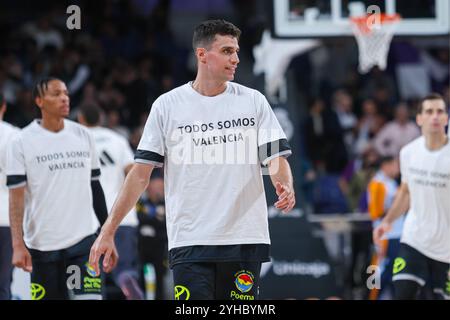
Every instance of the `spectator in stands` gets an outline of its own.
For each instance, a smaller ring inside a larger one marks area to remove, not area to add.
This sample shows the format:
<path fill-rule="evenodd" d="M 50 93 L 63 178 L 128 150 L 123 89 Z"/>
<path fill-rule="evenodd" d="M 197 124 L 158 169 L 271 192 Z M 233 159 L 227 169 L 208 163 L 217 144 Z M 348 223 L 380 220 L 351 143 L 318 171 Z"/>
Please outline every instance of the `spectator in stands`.
<path fill-rule="evenodd" d="M 365 99 L 362 103 L 362 115 L 358 122 L 358 132 L 354 148 L 357 156 L 361 155 L 368 147 L 375 133 L 378 129 L 379 121 L 380 116 L 378 112 L 378 108 L 375 102 L 371 99 Z"/>
<path fill-rule="evenodd" d="M 379 164 L 379 168 L 375 175 L 371 180 L 367 188 L 368 210 L 373 223 L 373 228 L 375 228 L 380 224 L 382 219 L 392 205 L 398 189 L 398 182 L 396 181 L 399 176 L 400 171 L 398 159 L 391 156 L 381 157 Z M 379 266 L 381 274 L 380 288 L 371 291 L 370 296 L 370 300 L 383 299 L 391 299 L 393 295 L 392 272 L 394 265 L 394 261 L 397 256 L 400 245 L 400 240 L 403 228 L 404 216 L 396 220 L 391 230 L 381 242 L 379 245 L 375 245 L 375 251 L 373 255 L 372 263 Z"/>
<path fill-rule="evenodd" d="M 419 136 L 420 136 L 420 131 L 417 125 L 411 120 L 408 105 L 405 103 L 401 103 L 397 105 L 395 112 L 395 119 L 387 123 L 376 136 L 374 142 L 375 147 L 378 153 L 383 156 L 389 156 L 398 157 L 401 148 Z"/>
<path fill-rule="evenodd" d="M 348 160 L 343 137 L 343 132 L 336 114 L 333 110 L 326 110 L 323 101 L 317 98 L 310 103 L 310 112 L 306 120 L 304 128 L 305 136 L 305 140 L 307 152 L 315 168 L 320 171 L 326 171 L 338 173 L 344 168 Z"/>
<path fill-rule="evenodd" d="M 357 119 L 353 111 L 353 98 L 349 95 L 347 91 L 340 89 L 333 94 L 333 109 L 336 113 L 341 127 L 343 131 L 343 137 L 345 145 L 347 152 L 350 157 L 354 155 L 355 132 L 357 125 Z"/>

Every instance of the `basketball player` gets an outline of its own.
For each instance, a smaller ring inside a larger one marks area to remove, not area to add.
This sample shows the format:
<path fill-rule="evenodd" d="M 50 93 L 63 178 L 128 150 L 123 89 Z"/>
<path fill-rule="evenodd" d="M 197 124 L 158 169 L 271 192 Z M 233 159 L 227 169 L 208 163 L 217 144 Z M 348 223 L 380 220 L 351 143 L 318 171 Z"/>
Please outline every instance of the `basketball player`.
<path fill-rule="evenodd" d="M 10 217 L 13 251 L 13 265 L 31 273 L 31 287 L 32 299 L 101 299 L 102 282 L 99 274 L 94 271 L 88 263 L 89 250 L 96 237 L 95 233 L 99 225 L 95 217 L 102 223 L 107 219 L 107 210 L 103 192 L 99 181 L 100 171 L 93 138 L 85 127 L 65 119 L 69 114 L 69 96 L 65 83 L 55 78 L 46 78 L 39 81 L 33 89 L 33 97 L 42 114 L 42 119 L 36 119 L 19 133 L 9 145 L 6 164 L 7 184 L 9 188 Z"/>
<path fill-rule="evenodd" d="M 391 156 L 383 156 L 379 162 L 379 169 L 369 183 L 367 190 L 368 206 L 370 216 L 372 220 L 372 224 L 374 229 L 378 226 L 393 203 L 398 187 L 397 179 L 400 172 L 398 159 Z M 392 273 L 394 261 L 397 256 L 404 220 L 404 215 L 394 222 L 392 229 L 385 236 L 386 239 L 381 240 L 381 246 L 375 246 L 376 251 L 373 256 L 374 262 L 380 267 L 381 277 L 380 286 L 379 290 L 372 290 L 368 298 L 372 300 L 379 299 L 388 299 L 392 297 Z"/>
<path fill-rule="evenodd" d="M 422 131 L 422 136 L 405 146 L 400 153 L 400 163 L 402 182 L 393 205 L 381 223 L 373 232 L 374 242 L 379 244 L 382 238 L 392 227 L 393 222 L 409 209 L 404 225 L 398 257 L 394 260 L 393 274 L 395 299 L 416 299 L 420 290 L 427 282 L 431 285 L 435 299 L 444 299 L 450 297 L 448 273 L 450 264 L 450 189 L 450 145 L 445 130 L 448 120 L 448 113 L 443 98 L 437 94 L 431 94 L 422 100 L 416 120 Z"/>
<path fill-rule="evenodd" d="M 262 176 L 261 165 L 267 167 L 279 200 L 275 204 L 276 208 L 288 213 L 295 205 L 292 173 L 286 159 L 291 153 L 286 137 L 265 97 L 257 91 L 232 82 L 238 63 L 240 29 L 222 19 L 202 22 L 194 31 L 193 43 L 198 65 L 198 70 L 196 79 L 161 96 L 154 102 L 135 156 L 136 162 L 127 177 L 110 215 L 91 251 L 90 261 L 97 269 L 100 256 L 104 255 L 103 267 L 110 268 L 117 259 L 113 238 L 119 223 L 136 202 L 148 183 L 153 168 L 164 166 L 165 196 L 169 253 L 169 264 L 173 271 L 175 299 L 257 299 L 261 263 L 269 260 L 269 248 L 270 244 L 267 207 Z"/>
<path fill-rule="evenodd" d="M 6 102 L 2 94 L 0 92 L 0 300 L 11 300 L 11 286 L 13 267 L 12 262 L 12 251 L 11 234 L 9 225 L 8 208 L 8 190 L 6 186 L 6 177 L 5 173 L 7 145 L 11 140 L 13 135 L 17 133 L 19 129 L 3 121 L 3 117 L 6 111 Z"/>

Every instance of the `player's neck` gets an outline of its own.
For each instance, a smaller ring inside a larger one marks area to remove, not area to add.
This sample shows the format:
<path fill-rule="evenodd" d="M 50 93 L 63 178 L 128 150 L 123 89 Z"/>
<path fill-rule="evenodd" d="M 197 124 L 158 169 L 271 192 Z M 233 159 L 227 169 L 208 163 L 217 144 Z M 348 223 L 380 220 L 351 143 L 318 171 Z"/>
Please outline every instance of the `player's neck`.
<path fill-rule="evenodd" d="M 222 93 L 226 90 L 227 85 L 226 82 L 209 79 L 204 79 L 204 77 L 198 76 L 197 77 L 192 83 L 192 86 L 194 90 L 195 90 L 202 95 L 206 96 L 210 96 L 210 97 L 218 95 Z"/>
<path fill-rule="evenodd" d="M 64 118 L 59 118 L 45 117 L 43 116 L 41 121 L 40 123 L 42 127 L 50 131 L 54 132 L 58 132 L 64 129 Z"/>
<path fill-rule="evenodd" d="M 427 149 L 432 151 L 440 149 L 442 147 L 447 144 L 448 140 L 447 134 L 446 136 L 445 133 L 438 133 L 436 134 L 429 134 L 425 136 L 425 141 Z"/>

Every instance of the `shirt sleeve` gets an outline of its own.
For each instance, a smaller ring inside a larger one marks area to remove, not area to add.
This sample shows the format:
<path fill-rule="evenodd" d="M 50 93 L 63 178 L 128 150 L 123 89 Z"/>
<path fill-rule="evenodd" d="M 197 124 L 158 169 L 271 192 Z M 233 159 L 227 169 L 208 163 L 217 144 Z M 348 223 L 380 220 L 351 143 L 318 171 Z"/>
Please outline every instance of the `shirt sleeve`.
<path fill-rule="evenodd" d="M 280 156 L 287 157 L 293 153 L 287 140 L 286 136 L 266 98 L 261 93 L 257 92 L 255 97 L 257 108 L 258 126 L 257 130 L 258 142 L 258 148 L 259 158 L 262 165 L 266 166 L 270 160 Z"/>
<path fill-rule="evenodd" d="M 25 157 L 24 159 L 23 145 L 21 140 L 20 135 L 16 135 L 7 146 L 6 163 L 6 170 L 5 170 L 7 178 L 7 187 L 11 189 L 18 188 L 26 185 L 27 179 L 26 174 Z"/>
<path fill-rule="evenodd" d="M 162 167 L 164 162 L 164 157 L 165 143 L 163 127 L 163 118 L 161 112 L 161 103 L 159 99 L 155 101 L 152 107 L 148 118 L 145 125 L 143 133 L 134 157 L 136 163 L 154 164 L 157 167 Z"/>
<path fill-rule="evenodd" d="M 86 131 L 88 138 L 90 150 L 91 158 L 91 181 L 99 180 L 101 175 L 100 164 L 100 163 L 97 151 L 95 144 L 95 140 L 93 137 L 92 133 L 87 130 Z"/>

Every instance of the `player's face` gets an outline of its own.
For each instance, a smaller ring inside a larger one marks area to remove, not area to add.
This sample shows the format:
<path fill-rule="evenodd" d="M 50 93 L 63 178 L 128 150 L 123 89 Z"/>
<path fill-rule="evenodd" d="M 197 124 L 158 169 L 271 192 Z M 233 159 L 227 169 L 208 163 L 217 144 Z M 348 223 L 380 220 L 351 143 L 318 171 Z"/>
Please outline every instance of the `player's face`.
<path fill-rule="evenodd" d="M 210 49 L 205 51 L 205 57 L 204 61 L 206 64 L 208 72 L 211 76 L 219 81 L 229 81 L 233 80 L 237 66 L 240 61 L 238 57 L 239 48 L 237 39 L 235 37 L 229 36 L 216 35 Z"/>
<path fill-rule="evenodd" d="M 47 90 L 43 92 L 43 96 L 37 98 L 36 101 L 42 112 L 43 116 L 61 117 L 63 118 L 68 116 L 70 111 L 69 101 L 70 101 L 67 88 L 65 84 L 58 80 L 53 80 L 48 83 Z"/>
<path fill-rule="evenodd" d="M 417 121 L 418 125 L 422 128 L 423 133 L 427 134 L 428 133 L 432 134 L 434 133 L 445 132 L 445 127 L 448 122 L 448 115 L 446 111 L 445 103 L 441 100 L 427 100 L 423 102 L 422 111 L 417 117 Z"/>

